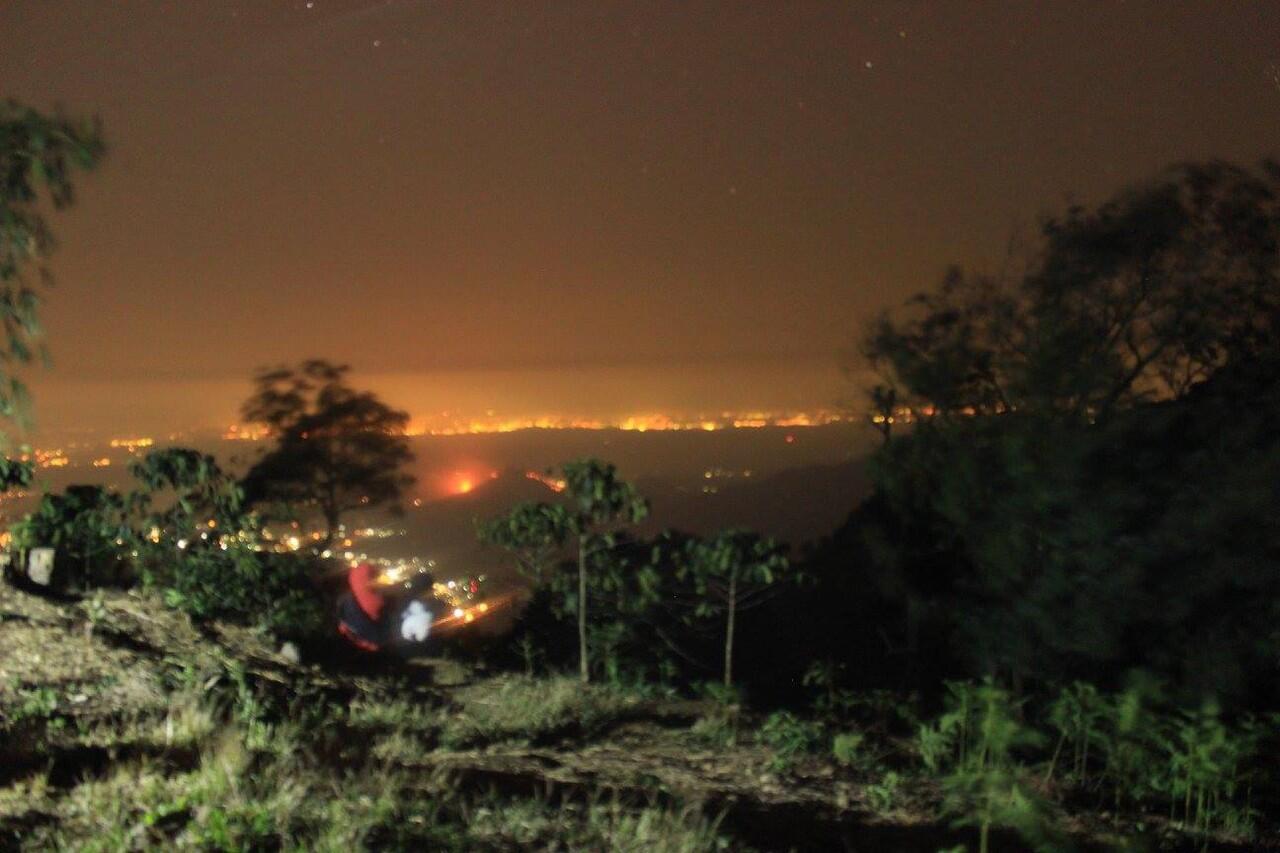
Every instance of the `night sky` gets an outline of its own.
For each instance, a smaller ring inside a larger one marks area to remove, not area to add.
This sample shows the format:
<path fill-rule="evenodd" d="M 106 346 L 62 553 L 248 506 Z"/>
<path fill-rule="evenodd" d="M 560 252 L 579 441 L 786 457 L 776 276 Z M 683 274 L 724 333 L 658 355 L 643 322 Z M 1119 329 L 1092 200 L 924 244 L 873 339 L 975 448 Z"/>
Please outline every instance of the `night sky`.
<path fill-rule="evenodd" d="M 885 2 L 881 3 L 435 2 L 428 0 L 211 0 L 207 2 L 7 0 L 0 4 L 0 96 L 102 117 L 111 149 L 72 211 L 53 222 L 61 243 L 45 316 L 58 381 L 220 380 L 244 377 L 261 364 L 320 354 L 380 372 L 644 365 L 674 378 L 690 364 L 832 361 L 865 319 L 932 283 L 950 261 L 994 267 L 1042 214 L 1073 198 L 1091 202 L 1178 159 L 1218 157 L 1249 163 L 1280 152 L 1280 4 L 1273 2 Z"/>

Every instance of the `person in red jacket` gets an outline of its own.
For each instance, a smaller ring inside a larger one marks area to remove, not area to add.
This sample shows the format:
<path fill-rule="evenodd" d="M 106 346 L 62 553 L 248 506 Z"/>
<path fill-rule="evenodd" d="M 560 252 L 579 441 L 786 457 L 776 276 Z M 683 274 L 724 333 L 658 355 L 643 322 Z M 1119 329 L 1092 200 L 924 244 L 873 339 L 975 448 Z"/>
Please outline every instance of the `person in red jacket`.
<path fill-rule="evenodd" d="M 338 631 L 352 644 L 366 651 L 375 652 L 391 647 L 402 652 L 420 646 L 426 639 L 434 620 L 439 617 L 440 604 L 428 595 L 426 602 L 421 599 L 423 593 L 431 589 L 433 581 L 431 574 L 420 573 L 393 587 L 385 587 L 378 583 L 379 570 L 370 563 L 362 562 L 353 566 L 348 575 L 349 592 L 340 601 Z"/>
<path fill-rule="evenodd" d="M 370 563 L 362 562 L 353 566 L 348 575 L 349 592 L 341 599 L 339 611 L 339 632 L 356 646 L 367 651 L 377 651 L 385 646 L 389 638 L 386 623 L 387 599 L 382 593 L 377 582 L 378 570 Z"/>

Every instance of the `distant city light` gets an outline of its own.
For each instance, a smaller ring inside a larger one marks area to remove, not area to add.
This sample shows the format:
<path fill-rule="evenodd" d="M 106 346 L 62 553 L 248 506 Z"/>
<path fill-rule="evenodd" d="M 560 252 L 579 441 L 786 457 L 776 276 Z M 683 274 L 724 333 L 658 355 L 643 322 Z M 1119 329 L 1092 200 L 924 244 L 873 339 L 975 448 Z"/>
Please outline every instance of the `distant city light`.
<path fill-rule="evenodd" d="M 113 448 L 119 448 L 126 449 L 132 452 L 136 450 L 154 446 L 154 440 L 149 437 L 140 437 L 138 438 L 115 438 L 110 440 L 109 446 Z"/>

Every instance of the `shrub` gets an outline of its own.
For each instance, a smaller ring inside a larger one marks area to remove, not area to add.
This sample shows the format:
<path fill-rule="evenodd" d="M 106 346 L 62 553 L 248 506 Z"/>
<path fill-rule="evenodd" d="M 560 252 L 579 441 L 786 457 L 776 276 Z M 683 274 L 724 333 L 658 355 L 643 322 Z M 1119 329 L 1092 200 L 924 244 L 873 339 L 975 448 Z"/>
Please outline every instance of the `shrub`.
<path fill-rule="evenodd" d="M 976 825 L 979 830 L 979 850 L 984 853 L 988 850 L 990 829 L 994 826 L 1009 826 L 1032 845 L 1042 848 L 1048 846 L 1046 806 L 1026 784 L 1024 770 L 1017 757 L 1018 751 L 1041 744 L 1041 736 L 1020 721 L 1018 703 L 989 679 L 980 684 L 948 682 L 948 711 L 933 725 L 922 729 L 933 763 L 931 769 L 948 768 L 942 779 L 944 795 L 943 810 L 955 816 L 957 825 Z"/>
<path fill-rule="evenodd" d="M 1221 719 L 1218 707 L 1211 702 L 1196 711 L 1180 713 L 1174 725 L 1174 734 L 1170 740 L 1167 766 L 1170 798 L 1175 806 L 1180 805 L 1184 826 L 1205 835 L 1217 825 L 1247 836 L 1253 831 L 1252 810 L 1247 802 L 1238 805 L 1232 801 L 1246 791 L 1249 779 L 1245 769 L 1259 746 L 1261 730 L 1246 720 L 1240 727 L 1230 727 Z"/>
<path fill-rule="evenodd" d="M 893 810 L 899 798 L 902 781 L 902 777 L 895 771 L 887 771 L 879 782 L 868 785 L 864 788 L 868 804 L 873 811 L 882 815 Z"/>
<path fill-rule="evenodd" d="M 325 621 L 325 610 L 307 578 L 307 563 L 296 555 L 254 551 L 237 543 L 224 550 L 219 547 L 190 547 L 162 554 L 155 547 L 144 564 L 142 576 L 145 585 L 160 590 L 169 605 L 200 619 L 225 618 L 259 625 L 286 636 L 304 636 L 317 632 Z"/>
<path fill-rule="evenodd" d="M 847 766 L 853 766 L 861 760 L 865 741 L 865 734 L 853 732 L 836 734 L 832 743 L 832 753 L 837 762 Z"/>
<path fill-rule="evenodd" d="M 1100 741 L 1102 724 L 1107 715 L 1107 704 L 1091 684 L 1076 682 L 1063 689 L 1048 707 L 1048 722 L 1060 734 L 1045 776 L 1046 783 L 1052 779 L 1064 748 L 1070 746 L 1070 764 L 1067 774 L 1069 779 L 1079 782 L 1087 781 L 1090 749 Z"/>
<path fill-rule="evenodd" d="M 769 765 L 774 772 L 786 772 L 792 768 L 800 756 L 814 751 L 822 740 L 823 728 L 819 723 L 802 719 L 787 711 L 779 711 L 772 714 L 766 719 L 759 732 L 759 740 L 770 747 L 774 753 Z"/>
<path fill-rule="evenodd" d="M 34 510 L 11 527 L 14 549 L 21 552 L 40 546 L 56 548 L 58 583 L 63 584 L 74 577 L 78 586 L 85 587 L 116 581 L 125 552 L 125 543 L 131 536 L 125 520 L 125 500 L 118 494 L 96 485 L 71 485 L 61 494 L 44 494 Z"/>

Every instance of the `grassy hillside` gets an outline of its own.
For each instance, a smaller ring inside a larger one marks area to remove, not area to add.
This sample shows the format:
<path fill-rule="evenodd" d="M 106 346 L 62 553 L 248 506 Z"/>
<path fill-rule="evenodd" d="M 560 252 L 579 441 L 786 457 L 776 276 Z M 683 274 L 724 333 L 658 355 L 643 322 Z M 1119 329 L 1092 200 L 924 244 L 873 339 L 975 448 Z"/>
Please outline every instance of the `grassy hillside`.
<path fill-rule="evenodd" d="M 937 817 L 941 790 L 920 768 L 910 741 L 887 735 L 835 742 L 819 725 L 784 714 L 762 718 L 725 701 L 679 699 L 656 689 L 586 688 L 561 677 L 488 676 L 442 658 L 403 664 L 342 655 L 319 664 L 290 662 L 260 633 L 219 623 L 199 624 L 138 594 L 101 591 L 81 600 L 52 600 L 0 584 L 0 627 L 5 641 L 0 676 L 0 849 L 165 850 L 169 849 L 744 850 L 938 850 L 974 840 L 973 829 L 955 829 Z M 1058 837 L 1083 849 L 1107 849 L 1111 830 L 1105 818 L 1086 812 L 1057 814 Z M 1156 825 L 1150 830 L 1176 849 L 1198 846 Z M 1015 836 L 996 832 L 992 849 L 1023 849 Z"/>

